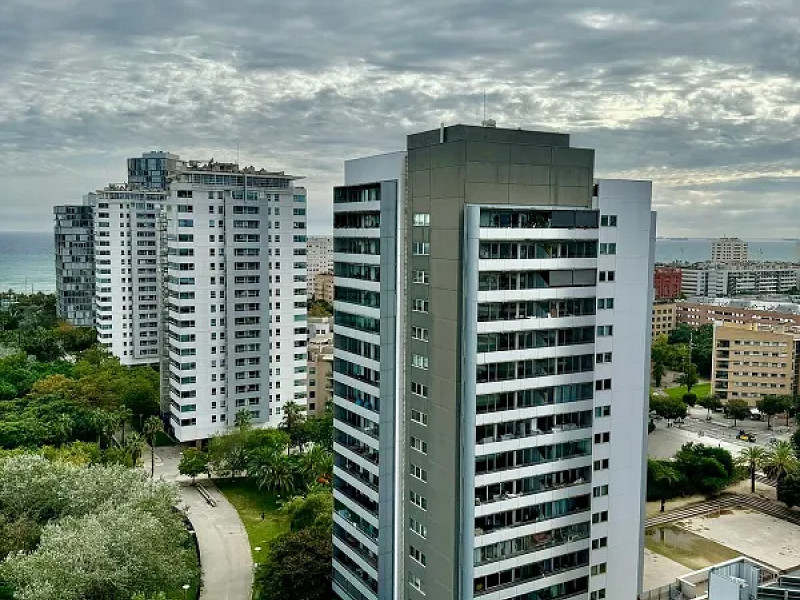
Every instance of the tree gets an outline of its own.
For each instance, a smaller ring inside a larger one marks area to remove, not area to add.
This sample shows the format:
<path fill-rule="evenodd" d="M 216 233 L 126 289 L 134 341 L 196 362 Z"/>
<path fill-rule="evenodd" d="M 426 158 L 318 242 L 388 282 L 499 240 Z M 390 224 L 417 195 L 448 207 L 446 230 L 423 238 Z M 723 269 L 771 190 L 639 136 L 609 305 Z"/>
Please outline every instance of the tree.
<path fill-rule="evenodd" d="M 155 439 L 158 433 L 163 433 L 164 431 L 163 423 L 159 417 L 155 416 L 151 416 L 144 422 L 143 433 L 150 447 L 151 453 L 151 478 L 154 477 L 154 449 Z"/>
<path fill-rule="evenodd" d="M 785 477 L 777 486 L 777 499 L 791 507 L 800 505 L 800 474 L 793 473 Z"/>
<path fill-rule="evenodd" d="M 264 561 L 257 569 L 255 575 L 256 589 L 255 600 L 327 600 L 330 596 L 331 579 L 332 541 L 331 536 L 319 536 L 313 531 L 312 530 L 291 531 L 280 536 L 271 543 Z"/>
<path fill-rule="evenodd" d="M 314 445 L 300 457 L 301 470 L 309 485 L 315 482 L 328 484 L 332 480 L 333 458 L 333 454 L 321 446 Z"/>
<path fill-rule="evenodd" d="M 791 407 L 791 398 L 787 396 L 765 395 L 764 397 L 757 401 L 756 405 L 759 411 L 767 415 L 767 428 L 771 430 L 771 419 L 774 415 L 788 411 Z"/>
<path fill-rule="evenodd" d="M 684 371 L 678 378 L 679 383 L 686 386 L 688 392 L 690 392 L 693 386 L 698 383 L 699 380 L 697 372 L 697 367 L 693 363 L 689 362 L 685 367 Z"/>
<path fill-rule="evenodd" d="M 330 537 L 332 530 L 333 499 L 331 489 L 307 494 L 305 497 L 296 496 L 283 506 L 283 510 L 288 514 L 291 531 L 297 531 L 306 529 L 316 531 L 320 537 Z"/>
<path fill-rule="evenodd" d="M 751 493 L 755 493 L 755 481 L 757 469 L 760 468 L 765 456 L 765 450 L 756 446 L 749 446 L 742 451 L 735 459 L 736 464 L 741 467 L 746 468 L 749 474 L 751 481 Z"/>
<path fill-rule="evenodd" d="M 750 412 L 750 406 L 745 400 L 739 399 L 731 399 L 726 402 L 725 407 L 726 412 L 729 418 L 733 419 L 733 426 L 735 427 L 738 420 L 746 419 Z"/>
<path fill-rule="evenodd" d="M 315 418 L 308 418 L 307 423 L 308 441 L 323 447 L 329 451 L 332 451 L 333 445 L 333 409 L 332 402 L 328 401 L 323 415 Z"/>
<path fill-rule="evenodd" d="M 653 380 L 654 378 L 655 387 L 660 388 L 662 383 L 662 380 L 666 370 L 664 363 L 660 362 L 653 363 L 652 372 Z"/>
<path fill-rule="evenodd" d="M 267 467 L 260 472 L 256 481 L 258 489 L 267 488 L 276 492 L 280 495 L 293 492 L 295 488 L 296 471 L 295 464 L 291 457 L 281 453 L 271 456 Z"/>
<path fill-rule="evenodd" d="M 284 415 L 282 422 L 279 427 L 289 435 L 290 441 L 290 447 L 299 447 L 308 440 L 308 430 L 306 426 L 306 417 L 301 407 L 297 404 L 293 402 L 287 402 L 283 407 Z"/>
<path fill-rule="evenodd" d="M 770 477 L 774 478 L 779 484 L 785 477 L 798 471 L 799 464 L 791 443 L 786 441 L 779 441 L 767 452 L 762 461 L 762 467 L 765 473 Z"/>
<path fill-rule="evenodd" d="M 193 484 L 198 475 L 208 472 L 209 458 L 207 453 L 199 449 L 190 447 L 183 451 L 178 469 L 180 474 L 190 476 Z"/>
<path fill-rule="evenodd" d="M 51 362 L 61 359 L 64 355 L 63 349 L 56 335 L 51 331 L 40 327 L 23 335 L 20 341 L 20 348 L 26 353 L 35 356 L 38 361 L 43 362 Z"/>
<path fill-rule="evenodd" d="M 241 409 L 235 413 L 235 417 L 234 424 L 237 429 L 243 430 L 249 428 L 252 420 L 252 415 L 249 410 L 245 409 Z"/>
<path fill-rule="evenodd" d="M 719 397 L 714 394 L 704 397 L 698 398 L 698 404 L 702 407 L 708 410 L 707 420 L 711 420 L 711 411 L 716 410 L 722 408 L 722 403 Z"/>
<path fill-rule="evenodd" d="M 792 436 L 791 440 L 795 453 L 796 457 L 800 458 L 800 428 L 798 428 Z"/>
<path fill-rule="evenodd" d="M 676 398 L 652 396 L 650 399 L 650 409 L 654 411 L 659 415 L 666 419 L 670 420 L 687 417 L 688 412 L 688 407 L 684 402 Z"/>
<path fill-rule="evenodd" d="M 689 406 L 694 407 L 697 403 L 697 395 L 690 392 L 688 392 L 682 395 L 682 401 Z"/>
<path fill-rule="evenodd" d="M 648 459 L 648 478 L 652 481 L 658 484 L 662 491 L 660 501 L 661 501 L 660 512 L 664 512 L 667 493 L 671 486 L 680 481 L 681 477 L 680 473 L 672 466 L 663 462 L 654 460 Z"/>
<path fill-rule="evenodd" d="M 733 457 L 728 451 L 721 448 L 688 442 L 684 444 L 675 456 L 675 466 L 684 476 L 690 491 L 708 494 L 716 494 L 731 482 L 735 473 Z"/>

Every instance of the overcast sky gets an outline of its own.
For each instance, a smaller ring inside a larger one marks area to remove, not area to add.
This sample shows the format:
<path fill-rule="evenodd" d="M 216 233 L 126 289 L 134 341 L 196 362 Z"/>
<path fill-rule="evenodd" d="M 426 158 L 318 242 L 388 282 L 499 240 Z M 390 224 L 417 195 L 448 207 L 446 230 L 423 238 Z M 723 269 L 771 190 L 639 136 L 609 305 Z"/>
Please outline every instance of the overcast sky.
<path fill-rule="evenodd" d="M 653 179 L 660 236 L 797 237 L 800 229 L 800 0 L 158 0 L 0 0 L 0 208 L 0 230 L 50 230 L 52 204 L 77 202 L 86 191 L 125 179 L 125 158 L 152 149 L 168 150 L 187 158 L 235 159 L 238 144 L 242 163 L 304 175 L 309 192 L 311 233 L 324 233 L 330 226 L 332 186 L 341 183 L 343 159 L 404 148 L 406 134 L 447 124 L 480 122 L 484 89 L 489 113 L 501 126 L 545 129 L 571 133 L 573 145 L 596 148 L 596 176 Z"/>

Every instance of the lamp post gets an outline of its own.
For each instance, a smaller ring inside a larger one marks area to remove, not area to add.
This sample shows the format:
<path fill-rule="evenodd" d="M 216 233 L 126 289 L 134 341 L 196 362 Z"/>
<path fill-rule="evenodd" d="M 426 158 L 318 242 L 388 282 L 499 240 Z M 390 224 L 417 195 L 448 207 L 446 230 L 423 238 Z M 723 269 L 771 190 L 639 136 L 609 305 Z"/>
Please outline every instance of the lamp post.
<path fill-rule="evenodd" d="M 185 584 L 182 586 L 183 594 L 183 600 L 186 600 L 187 598 L 187 593 L 190 587 L 190 585 L 189 584 Z"/>

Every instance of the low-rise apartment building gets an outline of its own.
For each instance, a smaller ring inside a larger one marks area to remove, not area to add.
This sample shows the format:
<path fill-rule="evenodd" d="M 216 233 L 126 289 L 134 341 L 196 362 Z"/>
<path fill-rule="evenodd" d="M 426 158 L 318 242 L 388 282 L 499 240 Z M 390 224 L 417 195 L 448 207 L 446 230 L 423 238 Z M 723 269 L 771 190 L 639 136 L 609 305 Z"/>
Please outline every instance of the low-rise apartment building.
<path fill-rule="evenodd" d="M 786 326 L 760 326 L 753 324 L 716 323 L 714 329 L 712 372 L 713 390 L 723 402 L 732 399 L 744 399 L 752 406 L 765 395 L 790 395 L 798 393 L 798 354 L 800 350 L 800 327 Z"/>
<path fill-rule="evenodd" d="M 675 299 L 681 297 L 681 292 L 682 272 L 680 268 L 663 266 L 654 269 L 654 294 L 657 299 Z"/>
<path fill-rule="evenodd" d="M 673 302 L 657 302 L 653 303 L 652 314 L 652 337 L 653 339 L 662 334 L 668 335 L 675 329 L 677 322 L 676 316 L 677 312 L 677 304 Z"/>
<path fill-rule="evenodd" d="M 737 264 L 701 263 L 682 270 L 681 292 L 687 296 L 728 297 L 747 293 L 760 294 L 776 294 L 785 293 L 798 288 L 800 280 L 800 268 L 797 264 L 781 263 L 743 263 Z"/>
<path fill-rule="evenodd" d="M 800 326 L 800 304 L 784 302 L 774 302 L 721 298 L 709 299 L 701 298 L 688 300 L 676 304 L 676 321 L 696 327 L 717 321 L 740 324 L 754 323 L 761 325 L 795 325 Z"/>

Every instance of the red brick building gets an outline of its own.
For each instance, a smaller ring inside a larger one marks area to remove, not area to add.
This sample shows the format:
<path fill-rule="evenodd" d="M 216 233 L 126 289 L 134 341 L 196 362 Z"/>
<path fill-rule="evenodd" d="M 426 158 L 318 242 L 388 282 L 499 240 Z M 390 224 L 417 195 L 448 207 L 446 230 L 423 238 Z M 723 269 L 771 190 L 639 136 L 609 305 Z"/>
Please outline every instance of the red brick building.
<path fill-rule="evenodd" d="M 682 273 L 679 268 L 669 267 L 657 267 L 654 272 L 654 290 L 656 299 L 675 299 L 681 296 Z"/>

